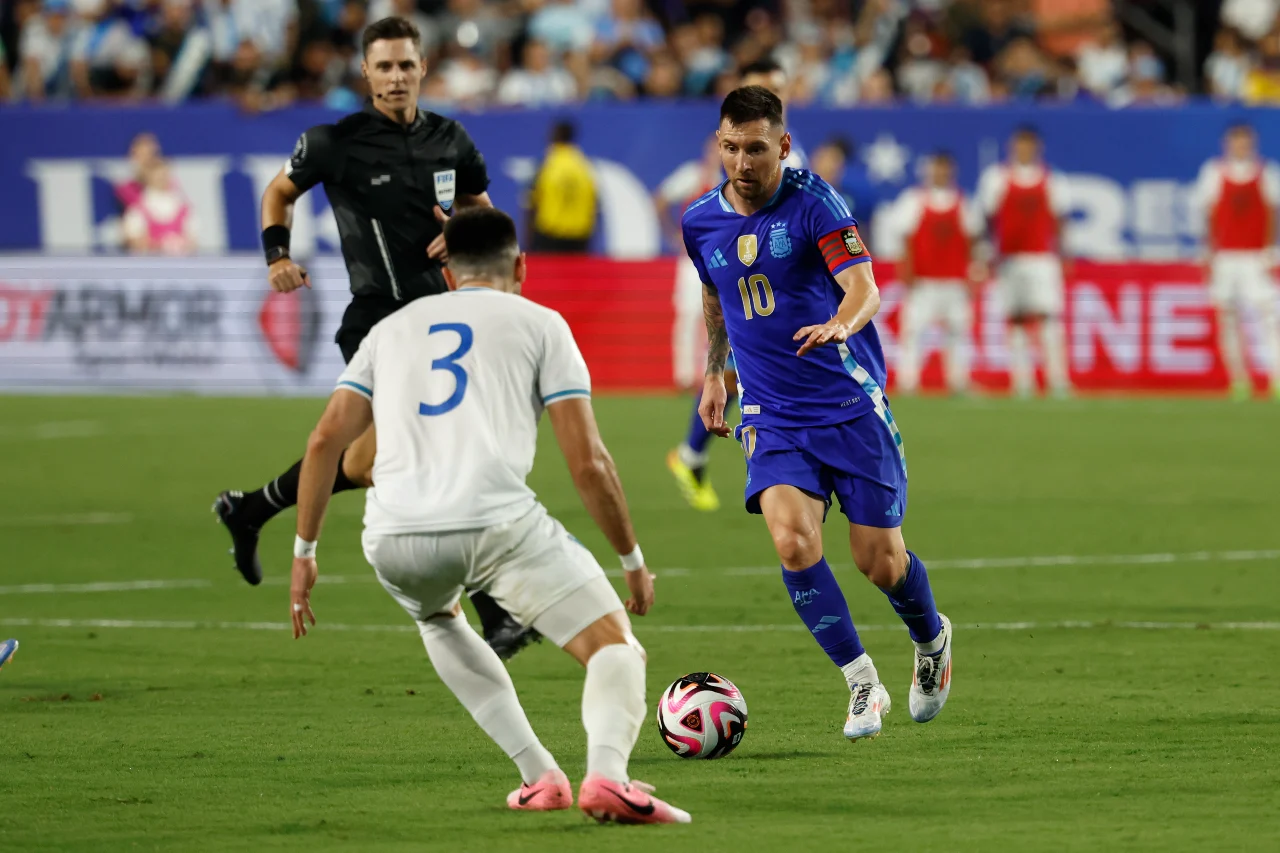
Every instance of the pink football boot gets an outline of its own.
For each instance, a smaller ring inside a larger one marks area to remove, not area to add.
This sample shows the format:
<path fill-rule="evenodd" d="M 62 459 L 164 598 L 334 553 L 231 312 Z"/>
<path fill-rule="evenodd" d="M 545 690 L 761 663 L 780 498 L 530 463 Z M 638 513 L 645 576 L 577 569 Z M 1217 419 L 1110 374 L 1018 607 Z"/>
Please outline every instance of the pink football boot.
<path fill-rule="evenodd" d="M 563 810 L 571 808 L 573 801 L 571 785 L 566 775 L 561 770 L 557 769 L 546 773 L 533 784 L 522 784 L 520 788 L 510 793 L 507 799 L 507 806 L 512 810 L 544 811 Z"/>
<path fill-rule="evenodd" d="M 691 815 L 652 796 L 653 787 L 642 782 L 617 783 L 598 775 L 587 775 L 581 784 L 578 797 L 579 807 L 584 813 L 602 823 L 615 822 L 622 824 L 652 824 L 691 823 Z"/>

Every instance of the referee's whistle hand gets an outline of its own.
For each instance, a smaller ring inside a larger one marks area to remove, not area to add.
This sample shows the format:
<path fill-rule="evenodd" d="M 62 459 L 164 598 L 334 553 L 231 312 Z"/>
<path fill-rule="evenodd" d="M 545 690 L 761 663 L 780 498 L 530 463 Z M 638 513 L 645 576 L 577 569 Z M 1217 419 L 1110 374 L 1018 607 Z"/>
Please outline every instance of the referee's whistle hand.
<path fill-rule="evenodd" d="M 283 293 L 289 293 L 303 286 L 310 286 L 306 270 L 288 258 L 283 258 L 271 264 L 268 269 L 269 284 L 272 290 Z"/>
<path fill-rule="evenodd" d="M 427 249 L 428 257 L 442 263 L 447 263 L 448 257 L 447 247 L 445 241 L 443 230 L 442 233 L 432 240 Z M 449 217 L 439 205 L 435 205 L 433 212 L 435 217 L 442 227 L 448 221 Z"/>

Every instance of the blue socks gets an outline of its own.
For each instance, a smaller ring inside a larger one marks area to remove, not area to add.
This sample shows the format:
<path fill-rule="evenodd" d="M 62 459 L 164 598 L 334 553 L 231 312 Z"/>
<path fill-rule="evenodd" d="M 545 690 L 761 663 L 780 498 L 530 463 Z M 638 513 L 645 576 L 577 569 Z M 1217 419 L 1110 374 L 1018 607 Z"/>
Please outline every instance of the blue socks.
<path fill-rule="evenodd" d="M 926 644 L 936 639 L 942 628 L 924 564 L 914 553 L 908 551 L 909 563 L 906 575 L 894 590 L 883 590 L 895 610 L 906 626 L 913 641 L 917 643 Z"/>
<path fill-rule="evenodd" d="M 783 569 L 782 574 L 796 612 L 819 644 L 837 666 L 843 667 L 865 653 L 851 618 L 845 598 L 825 558 L 807 569 L 796 572 Z M 938 624 L 935 610 L 933 623 Z M 926 593 L 928 588 L 926 579 L 925 584 Z"/>

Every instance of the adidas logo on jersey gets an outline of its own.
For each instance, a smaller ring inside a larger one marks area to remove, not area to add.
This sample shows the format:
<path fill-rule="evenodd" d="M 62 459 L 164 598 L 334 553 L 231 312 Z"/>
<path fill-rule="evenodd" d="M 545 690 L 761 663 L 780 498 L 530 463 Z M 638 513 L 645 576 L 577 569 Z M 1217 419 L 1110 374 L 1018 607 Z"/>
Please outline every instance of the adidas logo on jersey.
<path fill-rule="evenodd" d="M 717 247 L 707 262 L 707 267 L 711 269 L 722 268 L 728 266 L 727 262 L 720 250 Z"/>

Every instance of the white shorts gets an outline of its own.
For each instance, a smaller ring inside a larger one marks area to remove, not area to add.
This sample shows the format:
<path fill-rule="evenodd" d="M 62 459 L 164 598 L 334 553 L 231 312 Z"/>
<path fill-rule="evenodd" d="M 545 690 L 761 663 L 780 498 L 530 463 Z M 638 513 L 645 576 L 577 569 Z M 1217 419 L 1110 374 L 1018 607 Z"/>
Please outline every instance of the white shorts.
<path fill-rule="evenodd" d="M 1215 254 L 1211 262 L 1209 296 L 1212 303 L 1217 307 L 1255 308 L 1268 307 L 1270 302 L 1275 299 L 1275 287 L 1269 266 L 1268 254 L 1264 252 L 1240 251 L 1223 251 Z"/>
<path fill-rule="evenodd" d="M 624 609 L 621 600 L 592 554 L 540 505 L 517 520 L 482 529 L 443 533 L 374 534 L 366 531 L 362 540 L 365 555 L 384 587 L 415 621 L 422 622 L 433 614 L 448 612 L 458 602 L 464 586 L 486 591 L 522 625 L 533 627 L 561 647 L 587 627 L 607 614 Z"/>
<path fill-rule="evenodd" d="M 912 328 L 918 332 L 936 323 L 942 323 L 952 330 L 968 332 L 973 322 L 973 313 L 970 293 L 965 281 L 960 279 L 932 279 L 920 278 L 907 292 L 904 308 Z"/>
<path fill-rule="evenodd" d="M 1060 258 L 1050 254 L 1023 254 L 1009 256 L 1001 261 L 998 274 L 998 286 L 1006 317 L 1041 316 L 1057 317 L 1063 313 L 1064 301 L 1064 285 Z"/>

